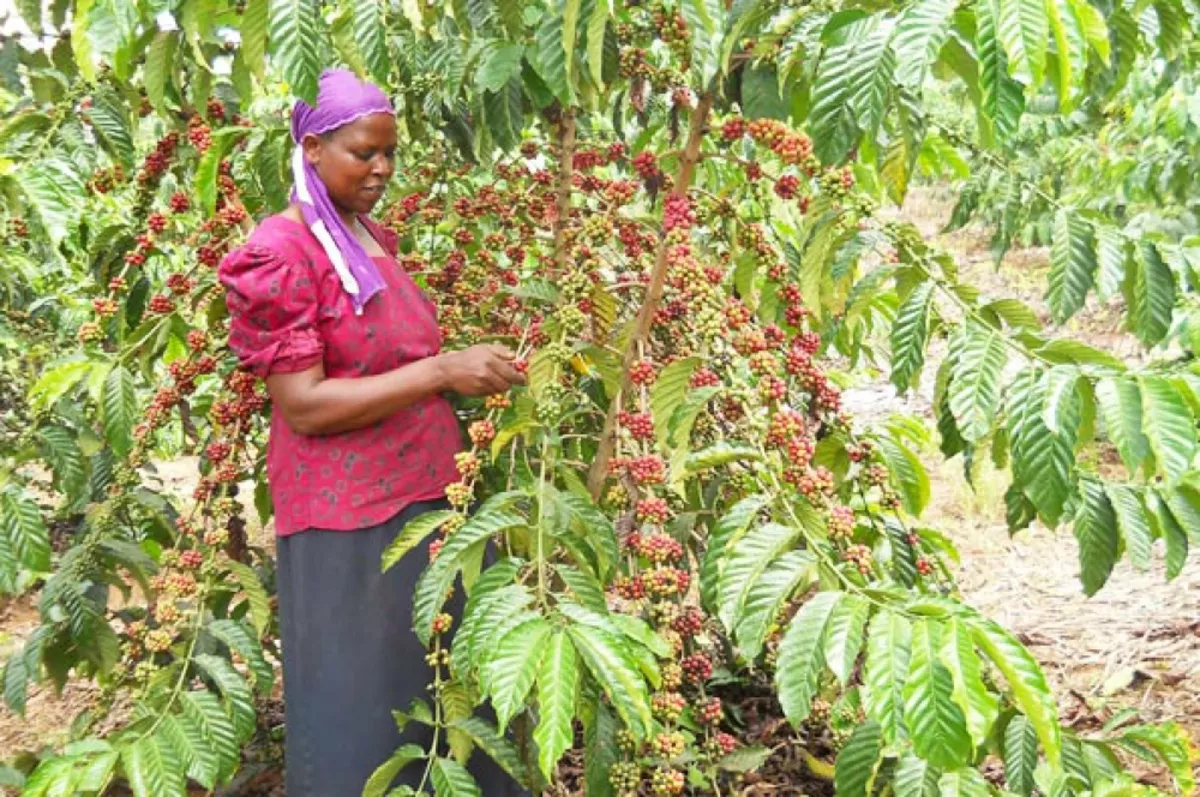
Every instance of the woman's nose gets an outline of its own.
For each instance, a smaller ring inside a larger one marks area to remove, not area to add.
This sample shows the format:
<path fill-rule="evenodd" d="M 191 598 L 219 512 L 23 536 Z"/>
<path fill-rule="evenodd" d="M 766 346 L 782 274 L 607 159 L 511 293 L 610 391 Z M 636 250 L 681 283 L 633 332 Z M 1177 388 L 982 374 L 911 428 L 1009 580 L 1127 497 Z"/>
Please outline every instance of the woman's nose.
<path fill-rule="evenodd" d="M 394 171 L 394 163 L 386 155 L 380 154 L 373 159 L 372 166 L 372 173 L 379 176 L 390 177 Z"/>

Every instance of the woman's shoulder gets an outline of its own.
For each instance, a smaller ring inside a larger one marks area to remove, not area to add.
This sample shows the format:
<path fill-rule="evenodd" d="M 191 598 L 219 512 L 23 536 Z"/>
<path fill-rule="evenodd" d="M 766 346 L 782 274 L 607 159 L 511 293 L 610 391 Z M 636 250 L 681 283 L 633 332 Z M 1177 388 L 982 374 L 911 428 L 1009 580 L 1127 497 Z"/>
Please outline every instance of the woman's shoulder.
<path fill-rule="evenodd" d="M 314 261 L 314 255 L 319 249 L 319 243 L 303 223 L 290 218 L 285 212 L 272 215 L 261 220 L 248 238 L 225 257 L 220 268 L 223 274 L 232 274 L 274 265 L 302 265 L 312 268 Z"/>

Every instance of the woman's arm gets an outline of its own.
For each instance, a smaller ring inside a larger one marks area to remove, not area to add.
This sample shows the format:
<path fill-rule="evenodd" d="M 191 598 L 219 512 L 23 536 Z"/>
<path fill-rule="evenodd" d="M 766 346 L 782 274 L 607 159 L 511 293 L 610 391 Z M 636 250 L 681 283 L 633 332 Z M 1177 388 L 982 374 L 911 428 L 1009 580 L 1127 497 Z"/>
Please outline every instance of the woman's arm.
<path fill-rule="evenodd" d="M 435 394 L 451 391 L 470 396 L 482 396 L 507 391 L 512 385 L 524 383 L 524 378 L 511 364 L 514 355 L 502 346 L 478 345 L 467 349 L 426 358 L 385 373 L 359 378 L 327 378 L 321 364 L 296 373 L 270 375 L 266 379 L 267 389 L 289 427 L 300 435 L 330 435 L 370 426 L 403 408 L 417 403 Z"/>

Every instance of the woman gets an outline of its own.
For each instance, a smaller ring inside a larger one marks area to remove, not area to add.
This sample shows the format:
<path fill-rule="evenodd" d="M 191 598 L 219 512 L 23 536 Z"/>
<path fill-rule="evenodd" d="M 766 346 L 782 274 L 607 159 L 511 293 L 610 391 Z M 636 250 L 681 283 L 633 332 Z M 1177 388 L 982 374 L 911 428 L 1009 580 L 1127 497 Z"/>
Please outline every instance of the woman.
<path fill-rule="evenodd" d="M 395 260 L 396 237 L 367 219 L 393 175 L 397 135 L 392 106 L 382 91 L 342 69 L 323 73 L 315 108 L 297 101 L 292 114 L 294 192 L 290 208 L 261 222 L 244 246 L 230 254 L 219 268 L 230 312 L 230 345 L 245 367 L 264 378 L 273 403 L 267 470 L 276 515 L 278 585 L 286 710 L 286 779 L 288 796 L 351 797 L 402 742 L 425 742 L 415 724 L 398 734 L 391 712 L 426 696 L 431 674 L 410 624 L 414 583 L 428 560 L 422 545 L 385 574 L 380 573 L 381 554 L 410 518 L 444 506 L 444 487 L 457 479 L 454 456 L 462 445 L 458 425 L 444 392 L 476 397 L 502 392 L 523 381 L 507 349 L 489 344 L 442 354 L 434 307 Z M 485 795 L 516 793 L 514 784 L 480 752 L 473 767 Z M 398 779 L 416 786 L 420 768 Z"/>

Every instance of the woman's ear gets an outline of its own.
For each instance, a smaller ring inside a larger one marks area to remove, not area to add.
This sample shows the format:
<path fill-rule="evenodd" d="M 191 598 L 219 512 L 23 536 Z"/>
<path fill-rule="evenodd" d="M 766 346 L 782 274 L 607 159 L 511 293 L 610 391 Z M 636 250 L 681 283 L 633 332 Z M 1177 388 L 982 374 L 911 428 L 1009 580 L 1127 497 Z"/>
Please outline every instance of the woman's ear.
<path fill-rule="evenodd" d="M 301 143 L 305 159 L 309 164 L 315 167 L 319 164 L 322 148 L 322 141 L 320 137 L 312 134 L 307 134 L 303 138 Z"/>

